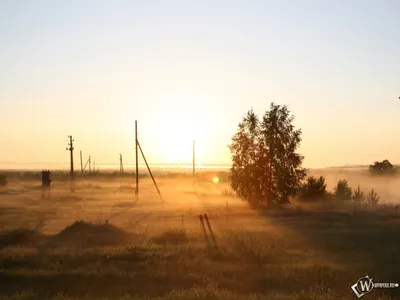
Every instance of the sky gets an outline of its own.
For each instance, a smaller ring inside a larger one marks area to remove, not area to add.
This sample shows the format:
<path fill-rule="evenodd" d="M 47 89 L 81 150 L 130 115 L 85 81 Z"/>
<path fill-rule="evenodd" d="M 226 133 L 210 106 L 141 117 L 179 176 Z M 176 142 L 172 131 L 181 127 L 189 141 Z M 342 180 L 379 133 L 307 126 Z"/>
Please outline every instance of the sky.
<path fill-rule="evenodd" d="M 71 0 L 67 1 L 19 0 L 0 0 L 0 137 L 2 141 L 0 152 L 0 166 L 10 163 L 69 164 L 69 155 L 66 149 L 69 135 L 74 136 L 76 160 L 81 149 L 85 158 L 90 154 L 97 164 L 118 164 L 120 152 L 126 164 L 134 164 L 134 121 L 138 121 L 139 141 L 149 163 L 192 163 L 192 140 L 196 139 L 196 160 L 202 164 L 229 164 L 231 160 L 228 144 L 244 114 L 252 107 L 260 116 L 273 102 L 288 106 L 295 117 L 295 126 L 303 131 L 300 152 L 305 156 L 304 165 L 309 168 L 372 163 L 377 160 L 389 159 L 392 163 L 400 163 L 400 38 L 400 1 L 320 1 L 215 0 L 189 1 Z"/>

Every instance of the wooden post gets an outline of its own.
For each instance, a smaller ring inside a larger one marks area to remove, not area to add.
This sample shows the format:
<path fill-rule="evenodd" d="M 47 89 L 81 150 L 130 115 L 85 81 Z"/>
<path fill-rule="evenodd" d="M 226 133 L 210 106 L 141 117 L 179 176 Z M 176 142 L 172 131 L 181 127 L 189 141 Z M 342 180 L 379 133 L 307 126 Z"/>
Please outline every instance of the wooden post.
<path fill-rule="evenodd" d="M 42 173 L 42 199 L 49 198 L 50 196 L 50 186 L 52 181 L 50 178 L 50 170 L 43 170 Z"/>
<path fill-rule="evenodd" d="M 136 188 L 135 193 L 136 199 L 138 199 L 139 191 L 139 178 L 138 161 L 138 131 L 137 120 L 135 120 L 135 146 L 136 154 L 135 152 L 136 158 Z"/>
<path fill-rule="evenodd" d="M 81 173 L 83 173 L 83 166 L 82 155 L 82 151 L 80 151 L 80 159 L 81 169 Z"/>
<path fill-rule="evenodd" d="M 209 247 L 210 245 L 209 239 L 206 228 L 205 227 L 203 214 L 202 216 L 200 213 L 199 218 L 200 222 L 203 232 L 207 246 Z"/>
<path fill-rule="evenodd" d="M 42 188 L 50 188 L 50 185 L 52 181 L 50 178 L 50 170 L 42 170 Z"/>
<path fill-rule="evenodd" d="M 204 218 L 206 221 L 206 223 L 210 233 L 210 235 L 214 243 L 214 245 L 216 244 L 216 240 L 212 229 L 211 226 L 209 219 L 207 215 L 208 214 L 204 214 Z"/>
<path fill-rule="evenodd" d="M 160 191 L 157 185 L 153 175 L 149 166 L 145 157 L 142 149 L 139 142 L 137 142 L 138 145 L 141 152 L 141 153 L 146 165 L 152 179 L 154 184 L 161 199 L 163 200 L 162 196 L 161 195 Z"/>

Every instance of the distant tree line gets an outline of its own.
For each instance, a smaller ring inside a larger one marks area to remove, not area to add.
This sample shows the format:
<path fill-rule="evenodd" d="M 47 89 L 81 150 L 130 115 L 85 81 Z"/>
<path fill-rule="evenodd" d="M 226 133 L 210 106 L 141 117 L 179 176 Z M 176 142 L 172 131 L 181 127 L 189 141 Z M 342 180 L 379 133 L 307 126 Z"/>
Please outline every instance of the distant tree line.
<path fill-rule="evenodd" d="M 369 169 L 372 173 L 380 175 L 389 175 L 393 174 L 397 172 L 398 168 L 396 168 L 386 159 L 381 162 L 377 161 L 372 165 L 369 166 Z"/>

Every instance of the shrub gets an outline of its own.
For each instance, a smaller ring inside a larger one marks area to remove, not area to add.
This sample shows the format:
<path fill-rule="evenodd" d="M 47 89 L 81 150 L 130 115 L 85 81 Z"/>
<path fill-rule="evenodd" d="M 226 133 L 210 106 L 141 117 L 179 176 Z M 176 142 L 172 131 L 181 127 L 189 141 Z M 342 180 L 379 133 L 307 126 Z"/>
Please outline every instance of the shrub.
<path fill-rule="evenodd" d="M 305 201 L 310 200 L 312 201 L 320 199 L 325 199 L 327 196 L 325 178 L 322 176 L 318 178 L 311 176 L 306 179 L 306 181 L 301 186 L 299 195 L 300 199 Z"/>
<path fill-rule="evenodd" d="M 353 191 L 352 200 L 357 203 L 364 203 L 365 199 L 364 193 L 361 190 L 359 185 L 356 190 Z"/>
<path fill-rule="evenodd" d="M 347 180 L 339 180 L 339 181 L 334 189 L 334 196 L 335 200 L 344 201 L 348 201 L 352 199 L 352 190 L 348 184 Z"/>
<path fill-rule="evenodd" d="M 0 186 L 4 186 L 8 184 L 8 182 L 7 178 L 5 174 L 0 174 Z"/>
<path fill-rule="evenodd" d="M 372 206 L 373 206 L 377 205 L 380 199 L 379 195 L 373 190 L 375 189 L 371 189 L 371 190 L 367 197 L 367 203 Z"/>

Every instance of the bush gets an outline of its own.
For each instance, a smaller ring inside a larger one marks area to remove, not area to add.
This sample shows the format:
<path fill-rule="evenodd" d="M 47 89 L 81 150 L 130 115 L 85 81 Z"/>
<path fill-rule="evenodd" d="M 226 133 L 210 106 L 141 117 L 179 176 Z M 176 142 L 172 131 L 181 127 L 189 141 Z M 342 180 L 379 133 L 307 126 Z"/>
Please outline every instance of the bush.
<path fill-rule="evenodd" d="M 0 186 L 4 186 L 8 184 L 7 178 L 5 174 L 0 174 Z"/>
<path fill-rule="evenodd" d="M 334 196 L 335 200 L 344 201 L 348 201 L 352 199 L 352 190 L 348 184 L 347 180 L 339 180 L 339 181 L 334 189 Z"/>
<path fill-rule="evenodd" d="M 371 189 L 371 190 L 367 197 L 367 203 L 372 206 L 373 206 L 377 205 L 380 199 L 379 195 L 373 190 L 375 189 Z"/>
<path fill-rule="evenodd" d="M 353 191 L 352 200 L 357 203 L 364 203 L 365 199 L 364 193 L 361 190 L 359 185 L 356 190 Z"/>
<path fill-rule="evenodd" d="M 301 200 L 305 201 L 309 200 L 313 201 L 326 198 L 328 194 L 326 190 L 326 187 L 325 178 L 322 176 L 318 178 L 314 177 L 315 176 L 311 176 L 306 179 L 306 182 L 302 184 L 299 195 L 300 199 Z"/>

